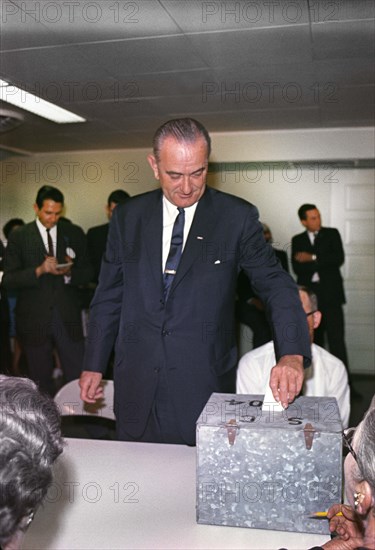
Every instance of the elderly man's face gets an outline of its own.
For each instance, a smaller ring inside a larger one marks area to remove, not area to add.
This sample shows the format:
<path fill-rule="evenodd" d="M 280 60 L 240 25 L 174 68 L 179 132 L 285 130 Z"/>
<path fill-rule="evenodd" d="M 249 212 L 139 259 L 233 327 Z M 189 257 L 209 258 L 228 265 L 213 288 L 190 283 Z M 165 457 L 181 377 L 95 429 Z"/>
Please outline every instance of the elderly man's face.
<path fill-rule="evenodd" d="M 161 145 L 158 162 L 153 155 L 149 155 L 148 160 L 156 178 L 159 180 L 162 190 L 167 199 L 173 204 L 178 207 L 188 207 L 196 203 L 202 196 L 205 190 L 208 165 L 207 145 L 204 139 L 200 138 L 196 141 L 192 143 L 179 142 L 171 136 L 164 139 Z"/>

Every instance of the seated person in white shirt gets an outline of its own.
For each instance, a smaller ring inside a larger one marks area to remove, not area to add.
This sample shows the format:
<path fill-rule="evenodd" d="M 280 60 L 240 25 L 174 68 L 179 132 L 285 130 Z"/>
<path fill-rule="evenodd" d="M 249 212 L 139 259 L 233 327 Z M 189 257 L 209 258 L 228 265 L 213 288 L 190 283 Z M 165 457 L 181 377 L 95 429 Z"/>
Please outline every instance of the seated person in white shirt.
<path fill-rule="evenodd" d="M 350 411 L 350 393 L 346 368 L 340 360 L 321 347 L 313 343 L 314 331 L 320 324 L 322 315 L 318 308 L 316 295 L 309 288 L 300 286 L 299 291 L 309 328 L 312 353 L 312 362 L 310 367 L 305 370 L 305 377 L 301 395 L 314 396 L 336 397 L 344 429 L 348 426 Z M 236 391 L 240 394 L 265 394 L 266 387 L 270 379 L 271 370 L 276 363 L 273 342 L 270 342 L 245 354 L 240 360 L 237 372 Z"/>

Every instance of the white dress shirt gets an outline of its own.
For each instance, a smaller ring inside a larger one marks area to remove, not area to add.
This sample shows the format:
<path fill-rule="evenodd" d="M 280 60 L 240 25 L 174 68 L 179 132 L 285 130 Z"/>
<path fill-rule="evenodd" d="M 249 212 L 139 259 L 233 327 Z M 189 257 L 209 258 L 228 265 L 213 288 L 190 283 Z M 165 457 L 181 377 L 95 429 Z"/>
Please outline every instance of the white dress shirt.
<path fill-rule="evenodd" d="M 164 272 L 165 265 L 168 257 L 171 241 L 174 223 L 179 213 L 177 207 L 174 205 L 163 195 L 163 232 L 162 241 L 163 245 L 162 264 L 162 271 Z M 183 242 L 183 250 L 185 245 L 192 223 L 198 202 L 189 207 L 184 208 L 185 214 L 185 218 Z"/>
<path fill-rule="evenodd" d="M 321 347 L 312 343 L 312 363 L 305 371 L 304 385 L 301 394 L 307 396 L 336 397 L 342 422 L 344 428 L 348 427 L 350 411 L 350 393 L 347 372 L 343 362 Z M 273 342 L 272 341 L 247 353 L 240 359 L 237 374 L 236 392 L 240 394 L 265 394 L 266 387 L 269 383 L 271 370 L 276 364 Z"/>
<path fill-rule="evenodd" d="M 45 226 L 42 224 L 38 218 L 36 218 L 36 222 L 38 229 L 40 233 L 46 250 L 46 254 L 47 254 L 49 249 L 48 242 L 47 230 Z M 49 232 L 52 239 L 54 254 L 55 257 L 56 255 L 57 231 L 57 227 L 56 225 L 50 229 Z"/>
<path fill-rule="evenodd" d="M 315 239 L 318 233 L 319 232 L 315 232 L 307 231 L 308 235 L 310 241 L 312 246 L 314 246 Z M 320 278 L 318 272 L 315 272 L 312 277 L 311 280 L 311 281 L 315 283 L 319 283 L 320 282 Z"/>
<path fill-rule="evenodd" d="M 46 250 L 46 256 L 49 249 L 47 231 L 46 227 L 42 224 L 38 218 L 36 218 L 36 222 L 37 226 L 42 238 L 44 246 Z M 57 250 L 57 225 L 54 225 L 49 231 L 52 240 L 54 255 L 56 258 Z M 64 284 L 69 284 L 71 281 L 71 275 L 64 275 Z M 75 256 L 74 250 L 71 256 L 73 259 Z M 72 249 L 67 249 L 66 253 L 69 255 L 68 252 Z"/>

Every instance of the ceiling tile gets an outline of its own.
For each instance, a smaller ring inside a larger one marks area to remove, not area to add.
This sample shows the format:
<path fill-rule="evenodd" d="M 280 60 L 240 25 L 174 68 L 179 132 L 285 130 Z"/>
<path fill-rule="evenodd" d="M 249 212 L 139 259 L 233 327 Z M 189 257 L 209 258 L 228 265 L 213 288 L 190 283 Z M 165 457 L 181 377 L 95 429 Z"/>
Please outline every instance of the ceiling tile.
<path fill-rule="evenodd" d="M 246 59 L 251 66 L 262 66 L 266 64 L 281 62 L 298 63 L 304 62 L 309 63 L 312 59 L 309 25 L 290 27 L 276 27 L 268 29 L 254 29 L 240 32 L 212 33 L 189 35 L 189 39 L 195 50 L 200 52 L 200 54 L 210 67 L 214 68 L 225 67 L 231 67 L 242 64 Z"/>
<path fill-rule="evenodd" d="M 224 2 L 218 1 L 201 1 L 191 0 L 184 2 L 177 0 L 161 0 L 162 4 L 183 31 L 187 33 L 197 32 L 201 33 L 220 30 L 225 31 L 233 30 L 238 31 L 243 29 L 262 28 L 305 24 L 309 22 L 308 0 L 301 0 L 295 3 L 288 0 L 280 0 L 276 2 L 250 2 L 246 0 L 241 0 Z"/>
<path fill-rule="evenodd" d="M 108 0 L 95 0 L 95 2 L 77 1 L 60 2 L 56 1 L 29 1 L 13 0 L 3 3 L 2 12 L 2 25 L 1 48 L 5 50 L 35 47 L 45 47 L 68 44 L 80 44 L 99 41 L 125 39 L 136 37 L 168 35 L 182 32 L 160 3 L 155 0 L 136 0 L 124 2 L 112 2 Z"/>
<path fill-rule="evenodd" d="M 360 20 L 356 21 L 332 22 L 312 25 L 312 32 L 314 59 L 336 59 L 355 58 L 360 56 L 364 58 L 373 58 L 375 45 L 374 20 Z"/>
<path fill-rule="evenodd" d="M 58 125 L 16 108 L 12 109 L 25 115 L 23 125 L 0 136 L 0 143 L 31 152 L 149 146 L 151 138 L 157 126 L 172 116 L 195 115 L 213 131 L 224 131 L 373 125 L 373 95 L 374 2 L 365 0 L 312 0 L 265 2 L 227 1 L 136 0 L 122 3 L 104 0 L 71 2 L 8 0 L 1 3 L 0 76 L 88 118 L 88 123 Z M 9 104 L 3 102 L 0 107 L 10 109 Z"/>

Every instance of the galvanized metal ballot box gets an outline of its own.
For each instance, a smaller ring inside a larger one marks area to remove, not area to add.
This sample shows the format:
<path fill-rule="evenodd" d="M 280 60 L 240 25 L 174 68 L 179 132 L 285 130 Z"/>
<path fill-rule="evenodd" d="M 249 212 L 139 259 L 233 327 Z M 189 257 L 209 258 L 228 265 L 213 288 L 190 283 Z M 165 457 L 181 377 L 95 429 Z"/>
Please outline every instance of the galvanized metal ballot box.
<path fill-rule="evenodd" d="M 197 421 L 197 523 L 312 533 L 329 534 L 328 520 L 311 518 L 311 514 L 327 510 L 332 504 L 341 502 L 342 472 L 342 427 L 336 399 L 321 397 L 299 397 L 284 412 L 275 412 L 272 405 L 262 407 L 264 395 L 236 395 L 213 393 Z"/>

